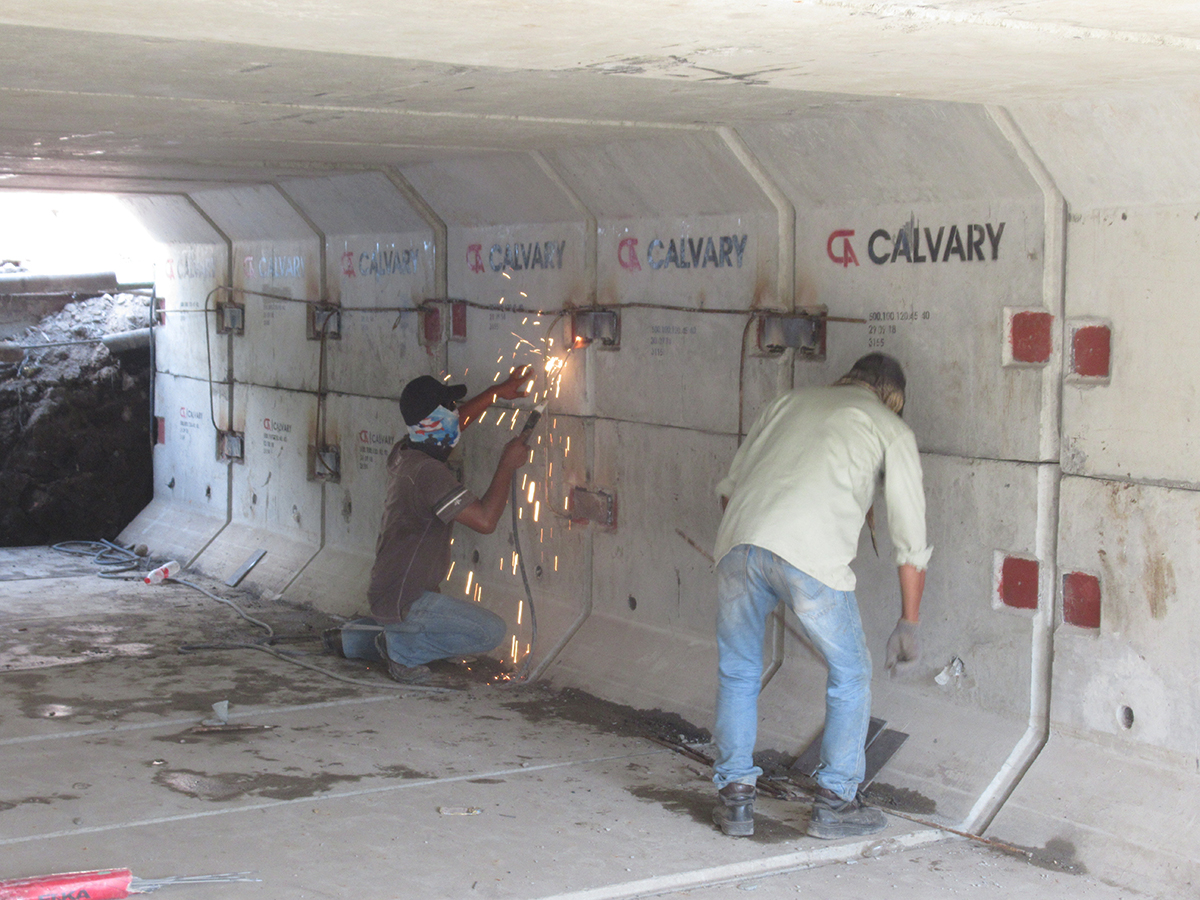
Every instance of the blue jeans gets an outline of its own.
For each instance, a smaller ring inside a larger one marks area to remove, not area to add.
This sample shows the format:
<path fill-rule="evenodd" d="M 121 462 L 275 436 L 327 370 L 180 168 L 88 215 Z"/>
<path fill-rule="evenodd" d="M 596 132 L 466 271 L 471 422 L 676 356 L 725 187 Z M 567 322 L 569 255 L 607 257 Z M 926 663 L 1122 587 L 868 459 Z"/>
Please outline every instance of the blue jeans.
<path fill-rule="evenodd" d="M 787 601 L 815 649 L 823 656 L 828 667 L 825 727 L 816 782 L 846 800 L 853 799 L 865 773 L 864 745 L 870 718 L 871 662 L 854 593 L 835 590 L 799 570 L 766 549 L 751 545 L 738 545 L 722 558 L 718 566 L 718 622 L 719 676 L 715 725 L 716 756 L 714 782 L 719 789 L 732 782 L 752 784 L 763 771 L 752 764 L 757 731 L 757 709 L 762 673 L 766 620 L 781 599 Z"/>
<path fill-rule="evenodd" d="M 403 622 L 381 625 L 372 617 L 355 619 L 342 627 L 342 648 L 347 658 L 382 661 L 374 640 L 381 631 L 385 634 L 387 655 L 398 664 L 409 667 L 421 665 L 434 660 L 486 653 L 500 644 L 507 630 L 505 620 L 476 603 L 428 591 L 412 603 Z"/>

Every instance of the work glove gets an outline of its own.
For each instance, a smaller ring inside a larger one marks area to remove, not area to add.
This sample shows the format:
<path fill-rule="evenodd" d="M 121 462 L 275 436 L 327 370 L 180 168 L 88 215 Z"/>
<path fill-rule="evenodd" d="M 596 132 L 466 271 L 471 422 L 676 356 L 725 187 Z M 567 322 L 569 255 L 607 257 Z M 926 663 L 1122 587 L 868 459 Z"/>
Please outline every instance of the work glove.
<path fill-rule="evenodd" d="M 886 666 L 892 677 L 903 676 L 916 668 L 920 658 L 920 645 L 918 635 L 919 625 L 900 618 L 887 642 Z"/>

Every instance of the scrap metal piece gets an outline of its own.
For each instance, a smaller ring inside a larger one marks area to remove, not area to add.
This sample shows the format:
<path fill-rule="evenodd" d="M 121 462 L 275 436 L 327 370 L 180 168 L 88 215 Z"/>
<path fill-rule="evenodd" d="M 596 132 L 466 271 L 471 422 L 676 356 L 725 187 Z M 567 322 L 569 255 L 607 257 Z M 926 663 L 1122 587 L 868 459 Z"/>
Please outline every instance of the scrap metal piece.
<path fill-rule="evenodd" d="M 869 744 L 866 751 L 866 766 L 864 779 L 861 788 L 871 784 L 884 766 L 907 740 L 909 734 L 886 728 L 876 739 Z"/>
<path fill-rule="evenodd" d="M 824 730 L 822 729 L 796 759 L 790 768 L 791 772 L 810 778 L 816 774 L 820 764 L 820 753 Z M 864 746 L 868 751 L 886 727 L 886 721 L 875 717 L 871 717 Z"/>
<path fill-rule="evenodd" d="M 238 570 L 225 581 L 226 586 L 236 587 L 255 565 L 265 556 L 267 551 L 263 548 L 254 552 L 242 565 Z"/>

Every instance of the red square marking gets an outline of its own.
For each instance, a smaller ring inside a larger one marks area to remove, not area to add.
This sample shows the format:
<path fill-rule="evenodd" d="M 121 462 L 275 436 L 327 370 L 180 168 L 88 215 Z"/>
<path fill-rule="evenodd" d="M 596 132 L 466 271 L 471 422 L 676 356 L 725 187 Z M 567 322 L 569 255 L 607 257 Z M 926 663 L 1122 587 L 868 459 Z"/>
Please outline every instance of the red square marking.
<path fill-rule="evenodd" d="M 1063 613 L 1065 622 L 1081 627 L 1096 629 L 1100 628 L 1101 606 L 1101 595 L 1099 578 L 1078 571 L 1063 575 Z"/>
<path fill-rule="evenodd" d="M 1074 374 L 1083 377 L 1108 378 L 1110 373 L 1111 333 L 1108 326 L 1083 326 L 1074 332 L 1072 343 L 1072 362 Z"/>
<path fill-rule="evenodd" d="M 422 315 L 424 339 L 427 344 L 438 344 L 442 339 L 442 334 L 441 311 L 436 307 L 428 307 L 423 309 Z"/>
<path fill-rule="evenodd" d="M 1038 605 L 1038 583 L 1039 565 L 1037 561 L 1016 557 L 1006 557 L 1002 563 L 999 591 L 1001 601 L 1007 606 L 1019 609 L 1036 609 Z"/>
<path fill-rule="evenodd" d="M 467 335 L 467 303 L 464 301 L 454 301 L 451 307 L 451 327 L 452 337 L 456 339 L 466 339 Z"/>
<path fill-rule="evenodd" d="M 1011 321 L 1012 358 L 1016 362 L 1041 364 L 1049 361 L 1052 347 L 1052 331 L 1053 317 L 1049 312 L 1025 311 L 1013 314 Z"/>

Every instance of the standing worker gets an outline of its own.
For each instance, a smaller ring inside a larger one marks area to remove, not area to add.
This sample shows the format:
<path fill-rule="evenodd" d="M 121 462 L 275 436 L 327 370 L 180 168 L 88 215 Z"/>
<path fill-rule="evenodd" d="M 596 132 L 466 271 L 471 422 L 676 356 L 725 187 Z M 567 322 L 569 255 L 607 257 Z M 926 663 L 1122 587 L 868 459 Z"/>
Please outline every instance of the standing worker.
<path fill-rule="evenodd" d="M 501 642 L 508 628 L 503 619 L 474 602 L 444 595 L 438 589 L 449 568 L 452 527 L 456 521 L 482 534 L 492 534 L 507 504 L 512 475 L 529 460 L 528 430 L 506 443 L 489 486 L 480 499 L 459 482 L 445 461 L 464 430 L 497 400 L 524 397 L 527 365 L 472 399 L 458 403 L 467 393 L 466 385 L 446 385 L 429 376 L 420 376 L 404 386 L 399 403 L 408 433 L 390 452 L 383 514 L 368 591 L 371 615 L 324 632 L 325 647 L 343 657 L 387 662 L 389 675 L 398 682 L 413 683 L 429 678 L 428 661 L 489 652 Z"/>
<path fill-rule="evenodd" d="M 919 611 L 931 549 L 926 545 L 925 506 L 918 449 L 912 431 L 901 419 L 906 379 L 897 360 L 875 352 L 858 360 L 848 374 L 831 386 L 792 390 L 773 401 L 754 423 L 717 490 L 725 512 L 717 536 L 719 684 L 716 704 L 714 781 L 719 791 L 712 818 L 726 835 L 752 835 L 756 779 L 763 771 L 753 764 L 766 618 L 781 599 L 787 602 L 828 667 L 825 725 L 809 836 L 826 839 L 868 835 L 887 827 L 883 812 L 863 804 L 857 793 L 865 774 L 865 742 L 870 716 L 871 661 L 854 592 L 855 576 L 850 567 L 881 473 L 899 575 L 902 614 L 887 644 L 887 666 L 893 673 L 917 662 Z"/>

